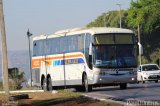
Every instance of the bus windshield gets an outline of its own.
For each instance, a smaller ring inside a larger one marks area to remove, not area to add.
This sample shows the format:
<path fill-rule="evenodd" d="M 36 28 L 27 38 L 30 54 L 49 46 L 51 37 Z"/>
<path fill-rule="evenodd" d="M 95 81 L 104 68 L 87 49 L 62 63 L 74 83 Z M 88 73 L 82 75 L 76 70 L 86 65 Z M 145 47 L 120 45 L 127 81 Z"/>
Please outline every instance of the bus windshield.
<path fill-rule="evenodd" d="M 136 50 L 134 45 L 128 44 L 126 45 L 96 45 L 93 47 L 94 55 L 94 65 L 97 67 L 102 67 L 113 68 L 117 67 L 121 68 L 130 67 L 136 67 L 136 53 L 135 49 Z"/>
<path fill-rule="evenodd" d="M 135 40 L 134 42 L 134 34 L 130 33 L 128 34 L 127 32 L 126 34 L 120 33 L 121 34 L 117 33 L 111 34 L 113 33 L 109 34 L 96 34 L 94 37 L 94 42 L 92 42 L 96 45 L 109 44 L 134 44 Z"/>

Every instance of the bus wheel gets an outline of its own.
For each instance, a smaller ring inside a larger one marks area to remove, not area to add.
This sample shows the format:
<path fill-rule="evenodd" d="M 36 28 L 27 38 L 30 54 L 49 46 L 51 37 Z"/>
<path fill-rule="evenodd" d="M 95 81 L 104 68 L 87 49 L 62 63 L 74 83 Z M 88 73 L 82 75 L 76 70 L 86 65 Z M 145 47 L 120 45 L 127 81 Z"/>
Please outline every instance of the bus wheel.
<path fill-rule="evenodd" d="M 47 80 L 47 91 L 52 91 L 52 84 L 50 76 Z"/>
<path fill-rule="evenodd" d="M 81 86 L 76 86 L 75 89 L 76 91 L 80 92 L 84 91 L 83 87 Z"/>
<path fill-rule="evenodd" d="M 155 83 L 158 83 L 158 80 L 156 80 Z"/>
<path fill-rule="evenodd" d="M 47 87 L 46 80 L 45 77 L 42 81 L 42 85 L 41 85 L 43 90 L 46 91 L 47 91 Z"/>
<path fill-rule="evenodd" d="M 127 87 L 127 83 L 124 83 L 120 84 L 120 89 L 126 89 Z"/>
<path fill-rule="evenodd" d="M 92 86 L 90 85 L 88 85 L 88 80 L 87 75 L 84 75 L 83 85 L 84 89 L 85 92 L 89 92 L 92 91 Z"/>

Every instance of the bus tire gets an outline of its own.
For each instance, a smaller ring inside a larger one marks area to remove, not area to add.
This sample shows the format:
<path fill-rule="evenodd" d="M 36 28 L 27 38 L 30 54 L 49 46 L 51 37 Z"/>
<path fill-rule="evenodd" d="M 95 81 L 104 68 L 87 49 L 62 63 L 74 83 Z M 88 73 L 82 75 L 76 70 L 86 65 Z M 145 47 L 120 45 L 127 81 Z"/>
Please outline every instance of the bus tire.
<path fill-rule="evenodd" d="M 48 78 L 47 79 L 47 91 L 52 91 L 52 82 L 50 77 Z"/>
<path fill-rule="evenodd" d="M 91 92 L 92 90 L 92 85 L 89 85 L 88 90 L 89 88 L 88 92 Z"/>
<path fill-rule="evenodd" d="M 84 91 L 84 87 L 80 86 L 76 86 L 75 89 L 77 92 L 81 92 Z"/>
<path fill-rule="evenodd" d="M 83 79 L 84 77 L 83 82 L 83 87 L 85 92 L 89 92 L 92 91 L 92 85 L 88 85 L 88 80 L 87 75 L 84 75 Z"/>
<path fill-rule="evenodd" d="M 158 80 L 155 80 L 155 83 L 158 83 Z"/>
<path fill-rule="evenodd" d="M 42 80 L 42 84 L 41 87 L 42 85 L 42 90 L 47 91 L 47 87 L 46 80 L 45 78 L 43 79 Z"/>
<path fill-rule="evenodd" d="M 127 89 L 127 83 L 121 83 L 120 85 L 120 89 Z"/>

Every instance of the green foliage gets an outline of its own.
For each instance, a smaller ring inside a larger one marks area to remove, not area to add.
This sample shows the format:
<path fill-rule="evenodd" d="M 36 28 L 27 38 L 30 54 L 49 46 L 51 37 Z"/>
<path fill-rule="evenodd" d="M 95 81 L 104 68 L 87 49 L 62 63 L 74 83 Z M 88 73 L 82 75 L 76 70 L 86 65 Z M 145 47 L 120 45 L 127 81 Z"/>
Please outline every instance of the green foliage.
<path fill-rule="evenodd" d="M 142 58 L 142 64 L 145 64 L 150 63 L 148 59 L 144 56 L 140 57 Z"/>
<path fill-rule="evenodd" d="M 119 22 L 120 18 L 119 11 L 110 11 L 106 13 L 104 13 L 100 16 L 96 18 L 98 19 L 96 19 L 87 25 L 87 27 L 119 27 Z M 121 10 L 122 23 L 122 27 L 125 28 L 126 28 L 127 24 L 126 18 L 127 14 L 127 11 L 123 10 Z"/>
<path fill-rule="evenodd" d="M 158 49 L 150 55 L 151 60 L 152 58 L 152 63 L 157 63 L 157 60 L 160 59 L 160 49 Z"/>
<path fill-rule="evenodd" d="M 159 52 L 156 51 L 160 49 L 160 35 L 159 37 L 160 29 L 160 0 L 136 0 L 135 2 L 131 2 L 131 6 L 129 10 L 128 9 L 128 13 L 127 20 L 129 29 L 130 28 L 136 32 L 137 32 L 137 26 L 140 25 L 140 29 L 141 35 L 140 33 L 141 38 L 141 42 L 144 50 L 143 49 L 144 53 L 142 60 L 142 63 L 155 63 L 155 61 L 159 58 L 160 58 Z"/>
<path fill-rule="evenodd" d="M 160 29 L 160 10 L 159 12 L 160 8 L 160 0 L 137 0 L 136 2 L 132 2 L 131 5 L 130 9 L 128 11 L 128 15 L 127 17 L 128 21 L 128 25 L 129 27 L 133 27 L 133 28 L 137 27 L 138 24 L 142 26 L 142 28 L 141 28 L 144 34 L 149 34 L 155 31 Z"/>
<path fill-rule="evenodd" d="M 141 39 L 141 45 L 142 43 L 144 53 L 142 59 L 142 63 L 147 63 L 151 62 L 155 63 L 155 61 L 159 58 L 160 58 L 159 52 L 160 46 L 160 0 L 134 0 L 136 1 L 132 1 L 131 4 L 130 8 L 127 10 L 123 10 L 121 11 L 122 21 L 122 28 L 126 28 L 131 29 L 136 33 L 137 33 L 137 26 L 140 25 L 140 29 L 141 35 L 140 33 Z M 119 11 L 110 11 L 106 13 L 104 13 L 96 19 L 87 25 L 87 27 L 104 27 L 102 26 L 111 27 L 119 27 Z"/>
<path fill-rule="evenodd" d="M 117 11 L 114 11 L 107 13 L 110 14 L 107 21 L 105 22 L 107 22 L 107 26 L 112 27 L 119 27 L 119 12 Z"/>
<path fill-rule="evenodd" d="M 10 89 L 21 89 L 22 88 L 21 84 L 24 82 L 25 82 L 24 72 L 21 71 L 17 68 L 13 68 L 9 69 L 9 74 L 10 84 L 9 82 Z"/>
<path fill-rule="evenodd" d="M 145 57 L 147 56 L 142 56 L 142 64 L 152 63 L 159 64 L 160 64 L 159 62 L 160 56 L 160 49 L 158 47 L 158 49 L 154 51 L 154 52 L 149 55 L 149 58 Z"/>

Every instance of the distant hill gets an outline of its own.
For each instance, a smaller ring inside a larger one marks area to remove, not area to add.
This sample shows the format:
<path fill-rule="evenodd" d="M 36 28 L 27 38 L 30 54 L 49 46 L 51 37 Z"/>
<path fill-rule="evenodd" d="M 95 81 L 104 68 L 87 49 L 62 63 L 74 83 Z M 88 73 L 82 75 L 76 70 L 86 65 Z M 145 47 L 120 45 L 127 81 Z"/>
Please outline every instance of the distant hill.
<path fill-rule="evenodd" d="M 25 74 L 25 76 L 28 80 L 30 76 L 29 65 L 29 56 L 28 51 L 8 51 L 8 67 L 11 68 L 16 67 L 23 71 Z M 1 52 L 0 55 L 0 80 L 2 80 L 2 61 Z"/>

